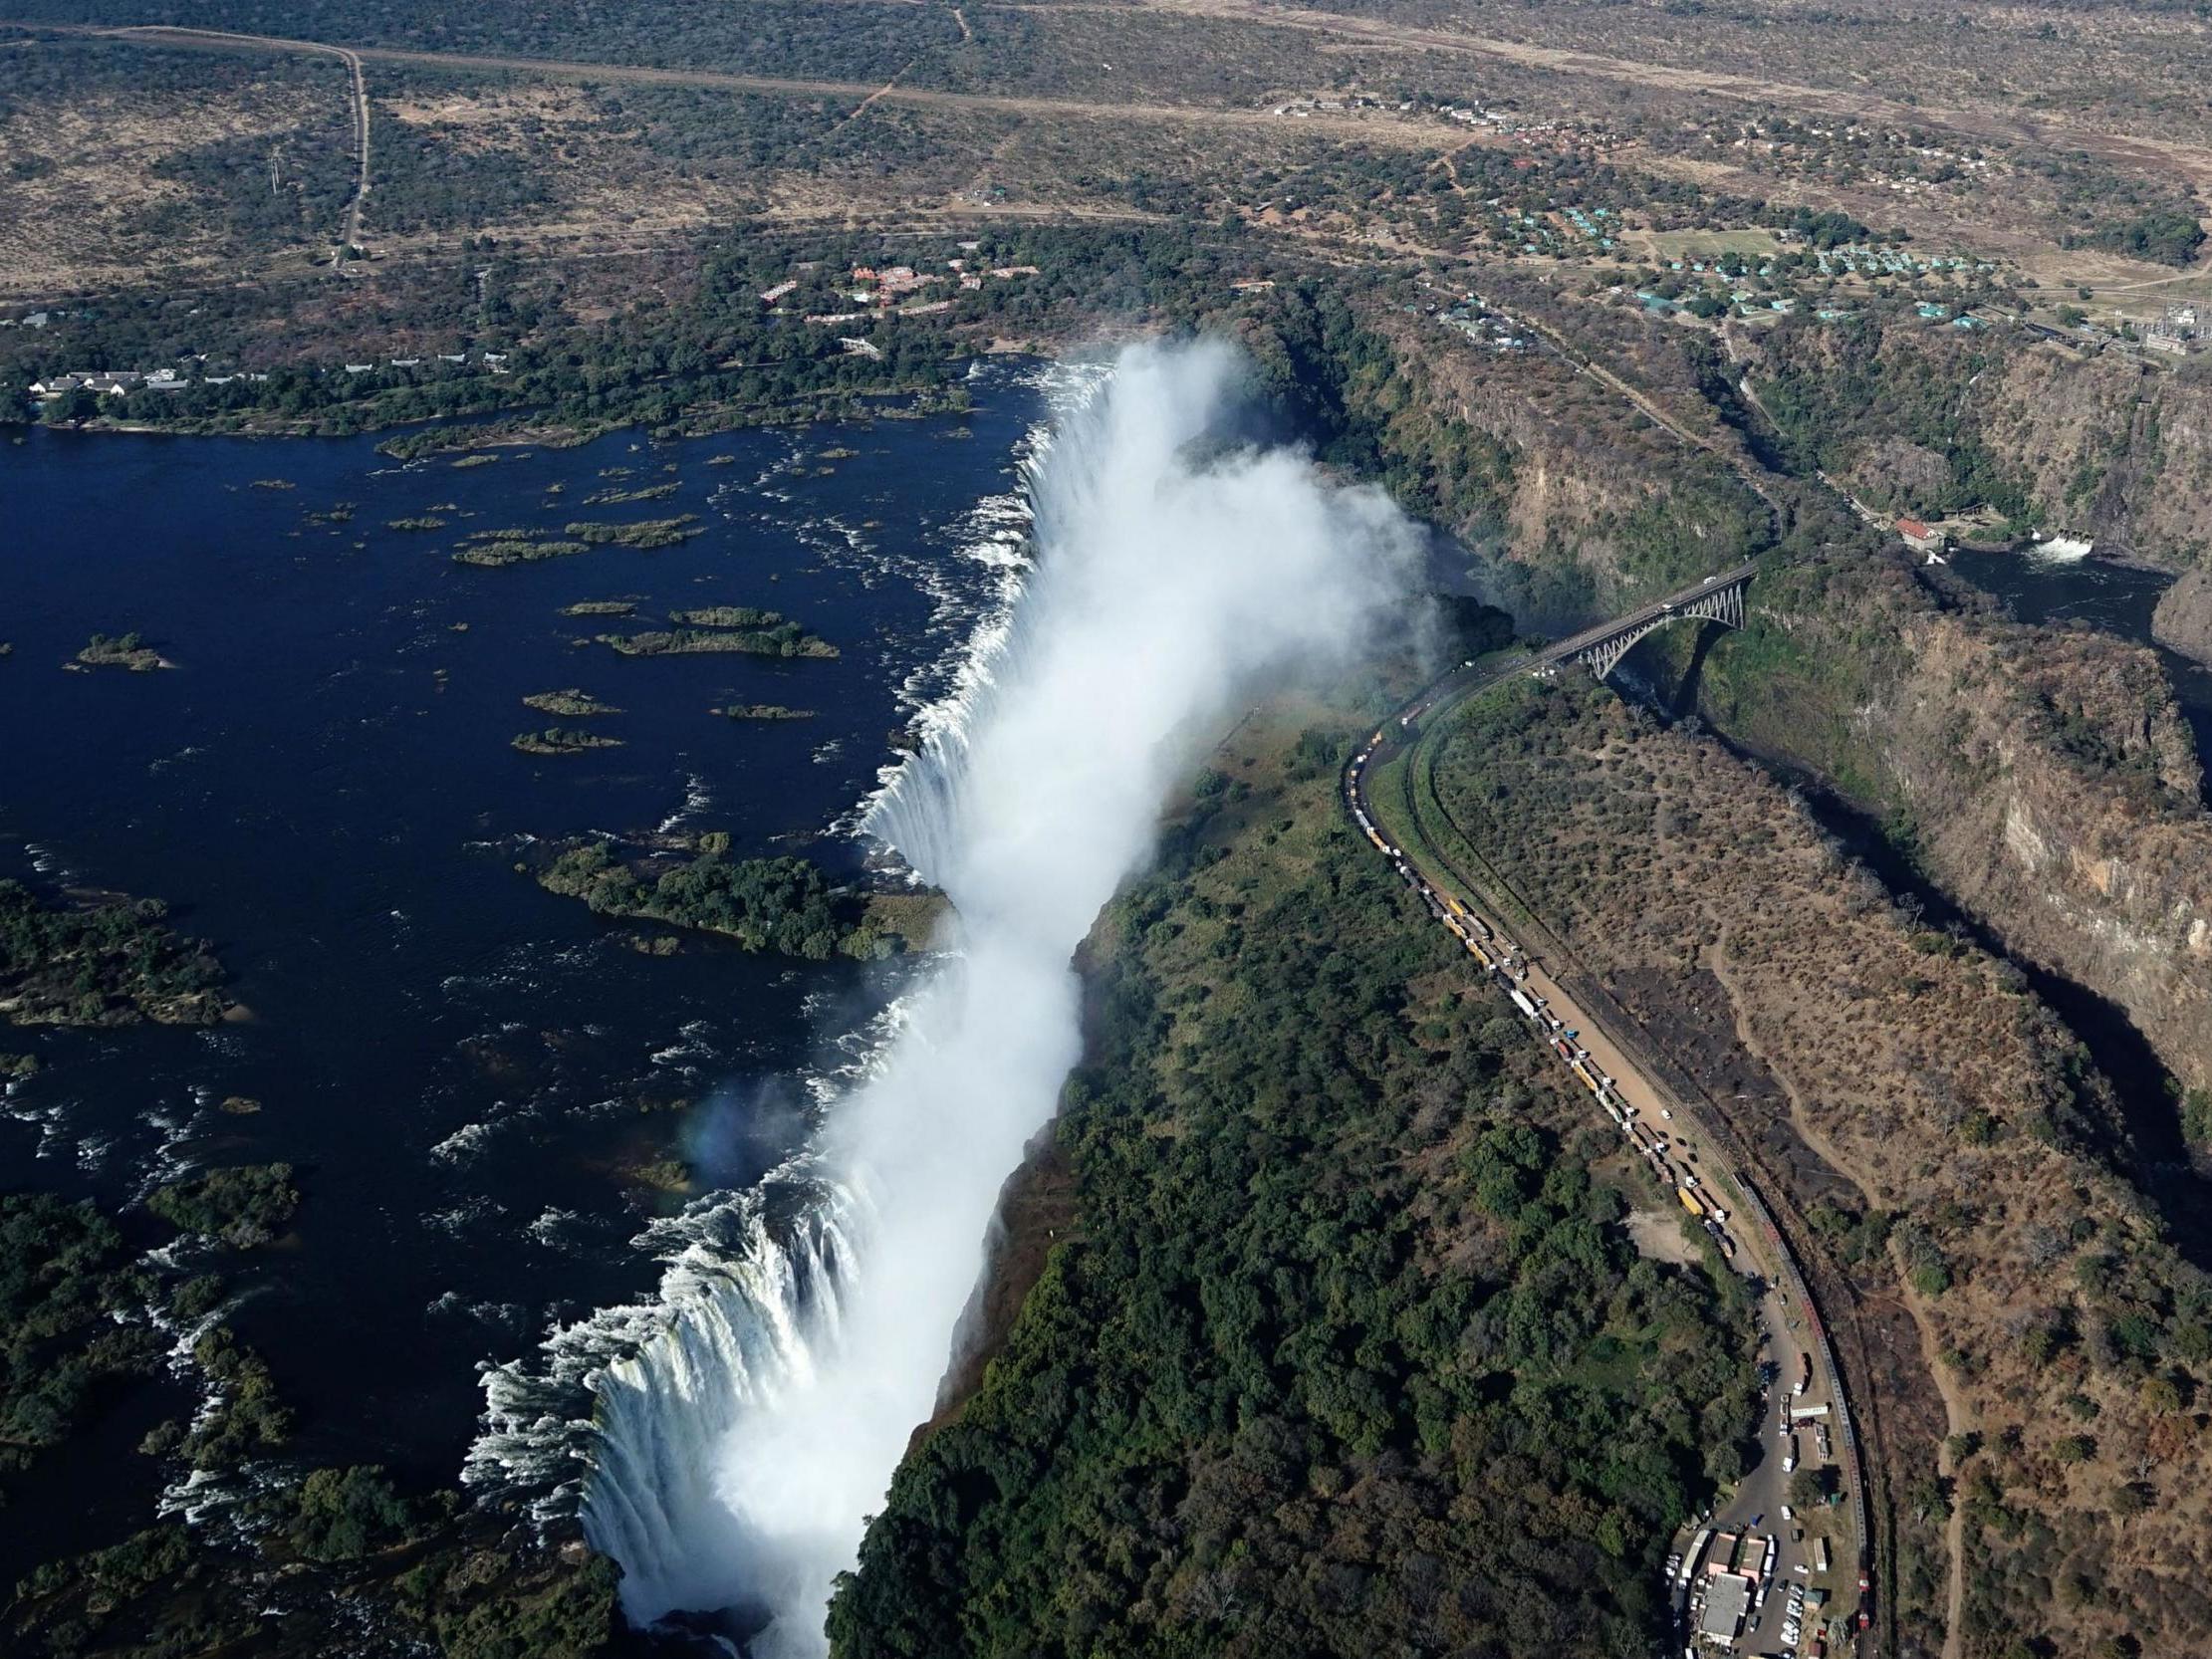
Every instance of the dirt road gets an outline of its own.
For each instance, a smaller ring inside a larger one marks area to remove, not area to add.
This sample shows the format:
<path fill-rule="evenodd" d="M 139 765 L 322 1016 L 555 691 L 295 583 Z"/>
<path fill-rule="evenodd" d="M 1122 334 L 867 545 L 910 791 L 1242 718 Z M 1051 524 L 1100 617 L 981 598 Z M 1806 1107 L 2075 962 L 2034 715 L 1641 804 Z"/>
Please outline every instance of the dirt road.
<path fill-rule="evenodd" d="M 114 29 L 64 28 L 54 32 L 92 34 L 119 40 L 146 39 L 150 45 L 197 46 L 218 50 L 266 51 L 278 48 L 336 58 L 348 68 L 357 160 L 357 183 L 331 260 L 334 270 L 343 262 L 347 250 L 360 243 L 365 202 L 370 187 L 369 113 L 362 51 L 307 41 L 277 41 L 264 37 L 180 27 L 133 26 Z"/>
<path fill-rule="evenodd" d="M 472 72 L 502 72 L 573 81 L 706 88 L 764 95 L 852 102 L 857 108 L 875 105 L 1185 126 L 1253 126 L 1288 132 L 1321 132 L 1403 148 L 1438 150 L 1458 142 L 1461 135 L 1430 118 L 1407 118 L 1379 111 L 1365 116 L 1316 114 L 1300 118 L 1274 116 L 1269 110 L 1143 104 L 950 92 L 916 88 L 523 57 L 428 52 L 367 46 L 340 48 L 313 41 L 150 26 L 116 28 L 12 23 L 0 18 L 0 25 L 53 34 L 74 34 L 180 49 L 225 52 L 329 53 L 369 62 Z"/>

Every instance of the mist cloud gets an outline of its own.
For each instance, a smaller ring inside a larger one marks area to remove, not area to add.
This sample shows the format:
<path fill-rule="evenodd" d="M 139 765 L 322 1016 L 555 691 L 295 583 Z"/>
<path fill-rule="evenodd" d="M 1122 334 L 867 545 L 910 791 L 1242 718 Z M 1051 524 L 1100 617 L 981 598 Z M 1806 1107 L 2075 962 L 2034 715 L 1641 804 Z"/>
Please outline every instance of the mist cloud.
<path fill-rule="evenodd" d="M 776 1621 L 755 1652 L 816 1655 L 833 1576 L 854 1562 L 864 1516 L 876 1510 L 914 1427 L 929 1417 L 955 1326 L 978 1276 L 994 1199 L 1078 1058 L 1078 994 L 1071 956 L 1113 891 L 1148 860 L 1165 796 L 1244 706 L 1293 674 L 1341 663 L 1404 595 L 1420 537 L 1377 491 L 1333 487 L 1296 451 L 1222 447 L 1237 423 L 1244 363 L 1228 347 L 1204 344 L 1131 348 L 1099 394 L 1064 422 L 1035 480 L 1037 565 L 1010 626 L 991 646 L 968 717 L 937 732 L 871 816 L 871 826 L 952 897 L 958 915 L 941 970 L 915 994 L 877 1071 L 832 1111 L 818 1166 L 850 1200 L 852 1263 L 744 1385 L 744 1401 L 703 1455 L 709 1504 L 661 1544 L 679 1559 L 634 1562 L 624 1596 L 634 1617 L 712 1601 L 765 1603 Z"/>

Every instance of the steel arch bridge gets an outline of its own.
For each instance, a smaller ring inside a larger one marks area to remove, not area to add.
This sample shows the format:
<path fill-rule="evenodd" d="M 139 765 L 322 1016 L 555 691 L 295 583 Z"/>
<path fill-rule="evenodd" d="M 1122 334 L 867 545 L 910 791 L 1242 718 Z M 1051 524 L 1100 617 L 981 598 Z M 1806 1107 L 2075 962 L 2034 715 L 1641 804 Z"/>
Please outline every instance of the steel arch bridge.
<path fill-rule="evenodd" d="M 1744 625 L 1744 591 L 1757 572 L 1757 565 L 1748 563 L 1615 619 L 1557 642 L 1540 654 L 1547 665 L 1573 661 L 1586 663 L 1599 680 L 1606 678 L 1621 659 L 1639 640 L 1671 621 L 1684 618 L 1711 621 L 1738 629 Z"/>

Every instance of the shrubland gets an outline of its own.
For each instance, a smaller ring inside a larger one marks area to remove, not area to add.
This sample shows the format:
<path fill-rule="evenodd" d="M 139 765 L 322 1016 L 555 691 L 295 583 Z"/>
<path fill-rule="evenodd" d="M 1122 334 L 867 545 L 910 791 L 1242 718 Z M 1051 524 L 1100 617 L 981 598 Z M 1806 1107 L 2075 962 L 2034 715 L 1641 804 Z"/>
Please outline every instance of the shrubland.
<path fill-rule="evenodd" d="M 1809 1222 L 1821 1250 L 1842 1260 L 1866 1294 L 1902 1304 L 1921 1337 L 1922 1377 L 1885 1402 L 1892 1501 L 1925 1523 L 1963 1504 L 1968 1655 L 2010 1653 L 2013 1640 L 2052 1635 L 2075 1647 L 2131 1634 L 2148 1651 L 2188 1651 L 2212 1636 L 2212 1602 L 2193 1588 L 2204 1567 L 2202 1379 L 2212 1374 L 2212 1284 L 2182 1250 L 2199 1232 L 2184 1197 L 2164 1214 L 2130 1181 L 2137 1149 L 2127 1114 L 2089 1054 L 2004 959 L 1926 925 L 1831 839 L 1791 793 L 1711 739 L 1665 728 L 1601 690 L 1567 683 L 1510 685 L 1431 740 L 1434 790 L 1450 823 L 1671 1059 L 1706 1085 L 1714 1109 Z M 1906 1623 L 1942 1619 L 1942 1597 L 1930 1574 Z M 1935 1438 L 1965 1436 L 1939 1455 Z"/>

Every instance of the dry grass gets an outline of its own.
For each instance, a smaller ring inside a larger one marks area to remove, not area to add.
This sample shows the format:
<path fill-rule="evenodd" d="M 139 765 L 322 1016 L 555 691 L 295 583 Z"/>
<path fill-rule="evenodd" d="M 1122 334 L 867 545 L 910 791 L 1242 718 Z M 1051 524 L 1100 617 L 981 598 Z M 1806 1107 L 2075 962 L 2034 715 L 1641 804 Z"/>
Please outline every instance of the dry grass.
<path fill-rule="evenodd" d="M 0 196 L 0 291 L 34 293 L 142 281 L 152 272 L 202 270 L 227 256 L 232 246 L 221 209 L 190 183 L 160 175 L 159 164 L 227 141 L 260 140 L 281 151 L 285 135 L 307 125 L 345 126 L 344 82 L 339 67 L 285 66 L 235 89 L 142 93 L 94 93 L 35 110 L 19 108 L 0 121 L 0 172 L 13 172 Z"/>
<path fill-rule="evenodd" d="M 2196 1406 L 2203 1361 L 2178 1360 L 2168 1337 L 2152 1365 L 2110 1354 L 2104 1334 L 2133 1312 L 2158 1325 L 2204 1287 L 2167 1247 L 2148 1205 L 2084 1146 L 2123 1135 L 2108 1089 L 2077 1068 L 2072 1038 L 1997 960 L 1922 929 L 1865 872 L 1843 859 L 1779 786 L 1714 743 L 1657 730 L 1597 692 L 1556 695 L 1522 755 L 1487 724 L 1447 750 L 1441 772 L 1447 801 L 1482 846 L 1602 976 L 1675 991 L 1683 1005 L 1721 993 L 1720 1017 L 1782 1087 L 1790 1132 L 1857 1189 L 1863 1208 L 1899 1218 L 1888 1249 L 1899 1282 L 1922 1275 L 1910 1302 L 1946 1387 L 1964 1402 L 1986 1443 L 1964 1466 L 1964 1484 L 1996 1483 L 1966 1518 L 1972 1654 L 1996 1651 L 1995 1623 L 2055 1635 L 2069 1653 L 2131 1630 L 2150 1652 L 2202 1651 L 2212 1636 L 2212 1605 L 2176 1586 L 2212 1567 L 2212 1496 L 2207 1493 L 2205 1416 L 2146 1399 L 2146 1377 L 2171 1374 Z M 2093 1598 L 2054 1586 L 2062 1560 L 2099 1562 Z M 1744 1121 L 1746 1138 L 1772 1140 L 1781 1124 Z M 2152 1495 L 2142 1514 L 2121 1515 L 2136 1487 Z M 2109 1257 L 2112 1282 L 2092 1288 L 2090 1266 Z M 2033 1347 L 2050 1329 L 2062 1334 L 2050 1354 Z"/>

